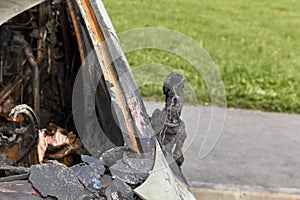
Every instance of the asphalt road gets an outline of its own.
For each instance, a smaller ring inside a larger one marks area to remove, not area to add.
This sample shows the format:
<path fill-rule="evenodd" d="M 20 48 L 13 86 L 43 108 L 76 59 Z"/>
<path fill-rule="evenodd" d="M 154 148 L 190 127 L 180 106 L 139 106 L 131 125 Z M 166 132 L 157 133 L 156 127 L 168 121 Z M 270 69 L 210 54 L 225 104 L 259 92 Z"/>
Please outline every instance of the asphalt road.
<path fill-rule="evenodd" d="M 300 115 L 275 113 L 265 113 L 260 111 L 256 111 L 236 109 L 226 109 L 214 107 L 194 106 L 190 106 L 186 105 L 183 110 L 182 117 L 185 123 L 188 136 L 184 148 L 185 161 L 183 167 L 183 172 L 190 184 L 194 187 L 205 184 L 219 184 L 255 186 L 266 188 L 293 188 L 300 189 Z M 150 117 L 154 108 L 163 108 L 163 103 L 145 102 Z M 214 145 L 218 138 L 218 142 Z"/>

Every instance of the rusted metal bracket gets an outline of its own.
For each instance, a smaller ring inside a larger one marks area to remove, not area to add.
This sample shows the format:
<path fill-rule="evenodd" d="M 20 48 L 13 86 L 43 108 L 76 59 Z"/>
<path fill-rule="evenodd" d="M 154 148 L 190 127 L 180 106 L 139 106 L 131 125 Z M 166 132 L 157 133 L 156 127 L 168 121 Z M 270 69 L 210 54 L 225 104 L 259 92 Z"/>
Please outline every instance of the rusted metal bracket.
<path fill-rule="evenodd" d="M 80 54 L 81 62 L 83 63 L 85 59 L 87 52 L 86 54 L 85 46 L 83 44 L 82 38 L 82 34 L 79 26 L 80 26 L 78 19 L 76 16 L 75 10 L 76 10 L 74 3 L 72 0 L 66 0 L 67 7 L 69 11 L 70 15 L 74 30 L 78 46 L 79 54 Z"/>

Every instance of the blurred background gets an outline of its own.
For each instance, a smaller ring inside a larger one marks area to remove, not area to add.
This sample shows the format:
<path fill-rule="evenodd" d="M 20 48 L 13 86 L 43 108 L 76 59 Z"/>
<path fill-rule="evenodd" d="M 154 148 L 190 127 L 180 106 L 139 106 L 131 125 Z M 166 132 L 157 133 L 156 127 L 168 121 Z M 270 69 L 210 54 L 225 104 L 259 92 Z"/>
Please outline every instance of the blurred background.
<path fill-rule="evenodd" d="M 227 95 L 227 103 L 229 107 L 292 113 L 300 113 L 300 59 L 299 55 L 300 49 L 300 15 L 299 11 L 300 1 L 296 0 L 279 1 L 265 0 L 245 0 L 239 1 L 235 0 L 221 1 L 187 0 L 183 1 L 175 0 L 155 0 L 151 1 L 141 0 L 130 0 L 126 1 L 112 0 L 103 0 L 117 33 L 136 28 L 149 27 L 162 27 L 178 31 L 185 34 L 193 39 L 206 50 L 218 67 L 224 82 Z M 146 49 L 126 54 L 131 68 L 146 63 L 158 63 L 170 66 L 184 75 L 195 91 L 199 104 L 210 103 L 210 97 L 203 79 L 199 77 L 197 71 L 187 62 L 181 58 L 167 52 L 156 50 L 147 50 Z M 140 88 L 142 94 L 146 99 L 157 100 L 163 100 L 161 86 L 149 84 Z M 186 102 L 193 102 L 192 96 L 186 96 Z"/>
<path fill-rule="evenodd" d="M 225 86 L 228 110 L 211 105 L 210 95 L 204 81 L 195 68 L 185 60 L 171 53 L 154 49 L 145 49 L 132 52 L 126 54 L 136 80 L 145 79 L 147 74 L 136 74 L 134 68 L 143 64 L 154 63 L 169 66 L 183 74 L 195 93 L 196 97 L 187 92 L 182 117 L 185 122 L 188 135 L 185 145 L 183 171 L 194 191 L 198 199 L 299 199 L 300 189 L 300 140 L 299 136 L 300 124 L 300 36 L 300 1 L 296 0 L 277 1 L 269 0 L 229 0 L 225 1 L 217 0 L 187 0 L 183 1 L 175 0 L 130 0 L 126 1 L 112 0 L 103 0 L 117 33 L 136 28 L 151 27 L 160 27 L 178 31 L 190 37 L 206 50 L 220 71 Z M 161 84 L 145 84 L 139 88 L 146 103 L 150 116 L 155 108 L 162 108 L 164 99 Z M 219 127 L 223 128 L 217 144 L 206 157 L 201 157 L 201 149 L 206 136 L 217 138 Z M 221 119 L 226 111 L 225 120 Z M 244 191 L 253 191 L 257 193 L 248 193 Z"/>

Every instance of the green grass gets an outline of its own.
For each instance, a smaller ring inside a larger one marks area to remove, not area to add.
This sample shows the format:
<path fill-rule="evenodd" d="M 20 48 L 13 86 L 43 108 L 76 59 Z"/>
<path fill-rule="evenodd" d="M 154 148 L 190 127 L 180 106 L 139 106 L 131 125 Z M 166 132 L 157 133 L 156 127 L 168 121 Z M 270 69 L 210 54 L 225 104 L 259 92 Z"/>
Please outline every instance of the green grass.
<path fill-rule="evenodd" d="M 210 55 L 219 69 L 224 82 L 227 95 L 227 103 L 229 107 L 257 109 L 268 111 L 289 112 L 300 113 L 300 0 L 229 0 L 225 1 L 199 0 L 129 0 L 125 1 L 115 0 L 103 0 L 117 32 L 120 32 L 141 27 L 163 27 L 178 31 L 187 35 L 197 41 Z M 191 65 L 184 60 L 169 53 L 157 50 L 141 50 L 126 54 L 132 69 L 136 66 L 148 63 L 158 63 L 172 67 L 181 72 L 192 86 L 200 103 L 210 103 L 210 97 L 205 84 L 201 77 L 195 77 L 195 71 Z M 149 84 L 140 88 L 143 97 L 159 100 L 163 99 L 161 86 Z M 193 96 L 187 96 L 187 101 L 192 101 Z"/>

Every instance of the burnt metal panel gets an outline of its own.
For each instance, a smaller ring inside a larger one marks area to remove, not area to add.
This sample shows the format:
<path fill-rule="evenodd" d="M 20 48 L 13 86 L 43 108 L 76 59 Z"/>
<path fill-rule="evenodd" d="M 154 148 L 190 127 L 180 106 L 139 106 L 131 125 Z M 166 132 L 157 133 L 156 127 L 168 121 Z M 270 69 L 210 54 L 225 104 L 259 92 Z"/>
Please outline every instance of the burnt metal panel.
<path fill-rule="evenodd" d="M 138 153 L 148 153 L 154 151 L 154 144 L 151 139 L 153 132 L 146 110 L 132 75 L 128 64 L 120 45 L 110 20 L 102 2 L 100 1 L 76 0 L 78 6 L 86 26 L 98 63 L 99 64 L 108 88 L 117 120 L 122 131 L 126 145 Z"/>
<path fill-rule="evenodd" d="M 0 25 L 1 25 L 10 19 L 27 10 L 39 4 L 46 1 L 44 0 L 6 0 L 4 1 L 0 1 Z"/>

